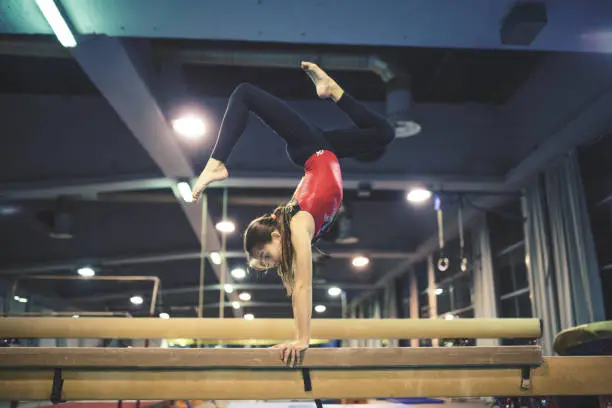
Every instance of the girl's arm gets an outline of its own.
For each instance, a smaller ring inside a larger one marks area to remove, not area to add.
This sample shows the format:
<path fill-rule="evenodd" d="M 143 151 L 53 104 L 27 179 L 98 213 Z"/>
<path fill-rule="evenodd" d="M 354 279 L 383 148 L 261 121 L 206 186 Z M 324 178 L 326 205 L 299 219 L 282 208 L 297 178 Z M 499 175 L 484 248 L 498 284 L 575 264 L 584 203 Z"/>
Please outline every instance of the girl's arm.
<path fill-rule="evenodd" d="M 300 211 L 291 219 L 291 234 L 292 244 L 294 251 L 295 272 L 294 281 L 294 286 L 292 294 L 292 300 L 294 319 L 296 327 L 296 339 L 300 345 L 308 345 L 310 340 L 310 324 L 312 309 L 312 266 L 311 243 L 314 232 L 314 219 L 308 212 Z"/>

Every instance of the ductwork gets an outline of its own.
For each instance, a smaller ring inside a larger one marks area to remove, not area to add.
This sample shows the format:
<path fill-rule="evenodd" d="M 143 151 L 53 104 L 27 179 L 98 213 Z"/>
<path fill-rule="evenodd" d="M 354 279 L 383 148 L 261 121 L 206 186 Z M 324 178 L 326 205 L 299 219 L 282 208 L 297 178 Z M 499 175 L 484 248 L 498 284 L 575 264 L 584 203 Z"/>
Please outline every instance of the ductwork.
<path fill-rule="evenodd" d="M 397 70 L 398 74 L 393 79 L 386 83 L 387 87 L 386 113 L 389 120 L 394 126 L 397 138 L 404 138 L 416 135 L 421 131 L 421 127 L 414 119 L 412 108 L 413 101 L 411 87 L 411 78 L 407 73 Z"/>

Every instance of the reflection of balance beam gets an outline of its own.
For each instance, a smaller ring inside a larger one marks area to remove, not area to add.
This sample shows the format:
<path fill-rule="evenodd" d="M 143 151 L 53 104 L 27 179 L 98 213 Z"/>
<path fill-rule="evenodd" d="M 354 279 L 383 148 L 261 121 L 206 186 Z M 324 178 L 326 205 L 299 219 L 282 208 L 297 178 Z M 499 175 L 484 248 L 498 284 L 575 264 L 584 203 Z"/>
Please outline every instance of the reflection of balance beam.
<path fill-rule="evenodd" d="M 608 392 L 612 377 L 612 357 L 543 357 L 538 346 L 509 347 L 399 348 L 307 349 L 301 371 L 283 367 L 276 349 L 205 349 L 11 348 L 0 349 L 0 399 L 11 400 L 51 400 L 208 399 L 280 399 L 489 396 L 596 395 Z M 289 319 L 226 319 L 82 318 L 0 318 L 0 337 L 33 338 L 198 338 L 224 340 L 238 339 L 291 338 L 293 334 L 293 321 Z M 362 319 L 312 319 L 312 337 L 326 339 L 377 338 L 538 338 L 541 334 L 540 321 L 536 319 L 462 319 L 458 320 Z"/>

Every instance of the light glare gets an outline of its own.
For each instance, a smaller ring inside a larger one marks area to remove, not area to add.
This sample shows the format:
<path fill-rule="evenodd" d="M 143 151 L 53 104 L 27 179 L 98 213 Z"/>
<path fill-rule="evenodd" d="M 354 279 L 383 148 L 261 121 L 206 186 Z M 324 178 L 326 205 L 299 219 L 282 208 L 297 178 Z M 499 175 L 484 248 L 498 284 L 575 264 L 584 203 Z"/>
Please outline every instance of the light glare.
<path fill-rule="evenodd" d="M 322 305 L 316 305 L 314 309 L 315 309 L 315 312 L 320 313 L 322 313 L 326 311 L 326 306 Z"/>
<path fill-rule="evenodd" d="M 236 268 L 231 271 L 231 276 L 235 278 L 236 279 L 241 279 L 245 278 L 246 274 L 246 271 L 242 268 Z"/>
<path fill-rule="evenodd" d="M 415 188 L 417 189 L 412 189 L 407 195 L 407 200 L 414 203 L 424 202 L 430 198 L 432 194 L 431 191 L 425 189 L 419 188 Z"/>
<path fill-rule="evenodd" d="M 177 185 L 178 190 L 181 195 L 182 199 L 186 202 L 189 203 L 193 201 L 193 198 L 191 186 L 186 182 L 179 182 Z"/>
<path fill-rule="evenodd" d="M 331 296 L 335 297 L 340 295 L 342 291 L 341 290 L 340 288 L 336 287 L 332 287 L 328 289 L 328 294 Z"/>
<path fill-rule="evenodd" d="M 204 121 L 199 117 L 192 114 L 188 114 L 176 119 L 172 120 L 172 126 L 175 132 L 180 135 L 186 137 L 190 139 L 194 139 L 201 138 L 205 134 L 206 128 Z"/>
<path fill-rule="evenodd" d="M 139 305 L 143 303 L 143 298 L 140 296 L 134 296 L 130 298 L 130 302 L 135 305 Z"/>
<path fill-rule="evenodd" d="M 77 270 L 77 272 L 80 276 L 85 277 L 92 277 L 95 275 L 95 271 L 90 267 L 82 267 Z"/>
<path fill-rule="evenodd" d="M 36 0 L 36 3 L 62 46 L 69 48 L 76 46 L 76 41 L 67 24 L 53 0 Z"/>
<path fill-rule="evenodd" d="M 358 267 L 363 267 L 369 264 L 369 259 L 366 257 L 362 256 L 358 256 L 354 258 L 353 257 L 352 264 L 353 266 Z"/>
<path fill-rule="evenodd" d="M 225 220 L 218 222 L 216 225 L 216 229 L 221 232 L 224 233 L 230 233 L 235 231 L 235 226 L 233 222 L 226 220 Z"/>

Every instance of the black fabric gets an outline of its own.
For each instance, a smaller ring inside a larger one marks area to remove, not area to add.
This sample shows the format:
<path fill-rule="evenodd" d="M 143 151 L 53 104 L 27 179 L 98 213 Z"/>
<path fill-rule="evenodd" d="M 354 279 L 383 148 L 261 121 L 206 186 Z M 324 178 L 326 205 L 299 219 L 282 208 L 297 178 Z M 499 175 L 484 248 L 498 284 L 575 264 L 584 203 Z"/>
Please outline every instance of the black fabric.
<path fill-rule="evenodd" d="M 295 165 L 302 167 L 308 158 L 318 150 L 332 150 L 339 158 L 356 157 L 370 153 L 374 150 L 379 150 L 394 139 L 394 130 L 384 117 L 370 110 L 356 101 L 351 95 L 345 93 L 336 104 L 351 118 L 355 125 L 331 130 L 322 130 L 310 123 L 284 101 L 251 84 L 244 83 L 236 87 L 230 97 L 222 122 L 218 137 L 211 157 L 225 163 L 229 157 L 233 148 L 244 131 L 248 120 L 248 114 L 253 113 L 286 142 L 288 156 Z"/>

